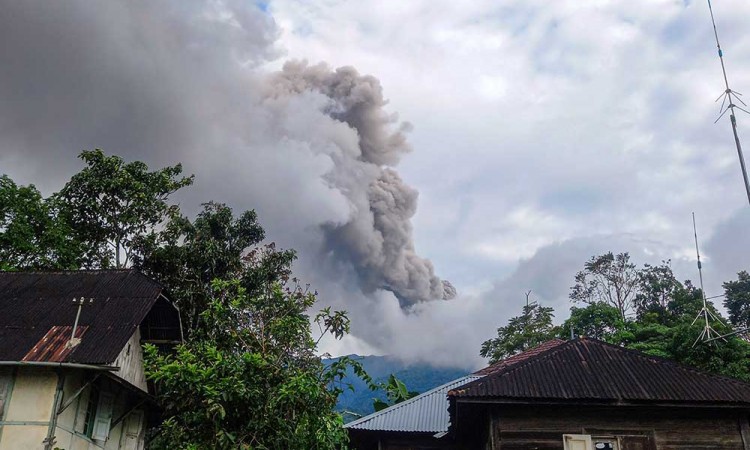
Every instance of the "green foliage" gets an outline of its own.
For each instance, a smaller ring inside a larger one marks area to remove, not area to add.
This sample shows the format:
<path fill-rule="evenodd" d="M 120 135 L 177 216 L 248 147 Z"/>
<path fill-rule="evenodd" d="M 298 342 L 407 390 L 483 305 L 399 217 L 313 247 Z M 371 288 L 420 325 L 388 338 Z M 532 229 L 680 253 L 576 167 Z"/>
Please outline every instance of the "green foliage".
<path fill-rule="evenodd" d="M 99 149 L 81 152 L 80 158 L 86 163 L 86 167 L 75 175 L 71 179 L 56 196 L 61 206 L 60 214 L 70 226 L 76 239 L 85 244 L 86 251 L 81 266 L 96 268 L 126 267 L 137 254 L 138 241 L 155 232 L 156 227 L 179 212 L 177 206 L 167 202 L 169 196 L 180 188 L 192 184 L 193 177 L 180 177 L 182 170 L 181 164 L 151 172 L 145 163 L 138 161 L 126 163 L 119 156 L 107 156 Z"/>
<path fill-rule="evenodd" d="M 380 387 L 386 394 L 387 402 L 377 398 L 373 400 L 373 407 L 375 411 L 380 411 L 388 407 L 402 402 L 419 395 L 419 392 L 409 391 L 405 384 L 392 373 L 388 378 L 387 383 L 383 383 Z"/>
<path fill-rule="evenodd" d="M 728 281 L 723 284 L 725 295 L 724 305 L 728 312 L 729 320 L 734 327 L 741 329 L 750 327 L 750 274 L 746 271 L 742 271 L 737 274 L 737 280 Z"/>
<path fill-rule="evenodd" d="M 212 292 L 211 283 L 215 280 L 241 279 L 243 286 L 251 295 L 257 293 L 271 283 L 287 281 L 291 273 L 290 266 L 295 257 L 294 251 L 277 251 L 273 244 L 259 246 L 264 237 L 264 231 L 257 221 L 255 211 L 246 211 L 235 218 L 231 208 L 223 204 L 210 202 L 203 205 L 203 209 L 193 222 L 182 216 L 173 216 L 161 232 L 151 234 L 140 242 L 140 249 L 133 265 L 166 285 L 180 307 L 185 328 L 189 333 L 202 326 L 201 313 L 207 308 Z"/>
<path fill-rule="evenodd" d="M 563 324 L 559 331 L 559 337 L 564 338 L 570 337 L 571 329 L 575 335 L 585 336 L 615 344 L 621 344 L 631 336 L 627 326 L 629 323 L 623 320 L 618 309 L 604 302 L 596 302 L 581 308 L 573 306 L 570 311 L 570 316 Z"/>
<path fill-rule="evenodd" d="M 585 265 L 584 271 L 577 273 L 570 297 L 573 301 L 586 303 L 585 307 L 573 306 L 569 317 L 558 331 L 557 335 L 564 338 L 569 336 L 571 327 L 577 336 L 586 336 L 672 360 L 710 372 L 750 381 L 750 343 L 735 336 L 708 343 L 697 340 L 705 326 L 705 319 L 698 316 L 703 307 L 703 293 L 688 281 L 678 282 L 667 260 L 656 266 L 645 264 L 641 270 L 630 263 L 628 253 L 615 254 L 611 253 L 593 257 Z M 508 326 L 498 329 L 498 338 L 483 343 L 481 356 L 489 356 L 495 361 L 511 355 L 524 345 L 528 348 L 540 343 L 539 339 L 529 337 L 519 325 L 525 316 L 512 318 Z M 750 316 L 750 275 L 741 271 L 737 280 L 724 283 L 726 294 L 725 302 L 732 324 L 737 327 L 745 326 Z M 732 330 L 721 321 L 710 319 L 710 326 L 721 335 Z M 721 315 L 709 300 L 707 307 L 713 316 L 721 319 Z M 500 352 L 495 356 L 492 351 L 499 348 Z"/>
<path fill-rule="evenodd" d="M 638 278 L 639 290 L 635 298 L 636 312 L 638 316 L 642 316 L 648 313 L 654 313 L 660 315 L 666 314 L 669 309 L 669 303 L 677 296 L 677 290 L 683 287 L 676 278 L 673 273 L 670 266 L 670 261 L 663 261 L 661 265 L 657 266 L 652 266 L 646 263 L 643 269 L 638 271 Z"/>
<path fill-rule="evenodd" d="M 81 246 L 72 236 L 71 228 L 57 216 L 58 207 L 52 199 L 44 199 L 34 185 L 20 186 L 4 174 L 0 179 L 0 270 L 68 269 L 74 269 L 78 267 Z"/>
<path fill-rule="evenodd" d="M 481 357 L 490 358 L 490 364 L 534 347 L 556 336 L 560 330 L 553 325 L 553 307 L 544 307 L 535 302 L 531 302 L 523 307 L 521 315 L 511 318 L 506 326 L 497 329 L 497 337 L 484 341 L 480 351 Z"/>
<path fill-rule="evenodd" d="M 345 362 L 328 369 L 315 354 L 316 343 L 312 337 L 306 312 L 315 303 L 315 296 L 296 285 L 290 288 L 276 283 L 254 295 L 249 295 L 239 281 L 226 282 L 216 281 L 208 308 L 202 314 L 206 326 L 196 331 L 191 341 L 179 347 L 176 355 L 162 355 L 153 347 L 146 347 L 146 358 L 149 377 L 156 382 L 167 419 L 161 427 L 153 443 L 154 448 L 171 448 L 334 449 L 346 444 L 347 436 L 341 417 L 333 411 L 338 391 L 327 387 L 343 376 Z M 317 318 L 324 331 L 340 336 L 348 329 L 349 324 L 342 314 L 322 312 Z"/>

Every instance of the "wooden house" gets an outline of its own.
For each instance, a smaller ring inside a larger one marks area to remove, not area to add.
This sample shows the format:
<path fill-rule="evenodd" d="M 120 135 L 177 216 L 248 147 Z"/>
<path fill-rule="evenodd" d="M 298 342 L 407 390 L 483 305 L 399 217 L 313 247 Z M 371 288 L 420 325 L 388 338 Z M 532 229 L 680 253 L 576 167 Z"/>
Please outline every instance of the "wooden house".
<path fill-rule="evenodd" d="M 173 345 L 181 341 L 179 313 L 166 296 L 161 285 L 139 273 L 128 270 L 0 273 L 0 450 L 63 448 L 67 450 L 120 449 L 144 449 L 145 429 L 158 419 L 158 411 L 144 371 L 142 343 L 148 342 L 163 346 Z"/>
<path fill-rule="evenodd" d="M 750 384 L 733 379 L 706 373 L 671 361 L 586 338 L 567 341 L 551 341 L 538 348 L 520 354 L 475 373 L 476 379 L 449 389 L 442 403 L 434 408 L 448 408 L 446 430 L 411 440 L 408 433 L 371 429 L 366 431 L 349 429 L 353 441 L 359 449 L 398 450 L 457 449 L 508 450 L 554 449 L 565 450 L 638 450 L 717 449 L 750 450 Z M 412 416 L 402 411 L 401 416 Z"/>

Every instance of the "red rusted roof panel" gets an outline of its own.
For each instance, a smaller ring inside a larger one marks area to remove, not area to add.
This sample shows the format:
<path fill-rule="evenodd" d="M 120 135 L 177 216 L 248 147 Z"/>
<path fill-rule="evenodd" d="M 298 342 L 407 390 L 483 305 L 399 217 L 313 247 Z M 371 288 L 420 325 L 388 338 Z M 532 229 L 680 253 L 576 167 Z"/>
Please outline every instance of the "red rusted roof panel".
<path fill-rule="evenodd" d="M 22 359 L 22 361 L 51 362 L 63 362 L 76 346 L 69 344 L 72 336 L 72 326 L 53 326 Z M 80 326 L 76 328 L 75 337 L 80 340 L 88 328 L 87 326 Z"/>

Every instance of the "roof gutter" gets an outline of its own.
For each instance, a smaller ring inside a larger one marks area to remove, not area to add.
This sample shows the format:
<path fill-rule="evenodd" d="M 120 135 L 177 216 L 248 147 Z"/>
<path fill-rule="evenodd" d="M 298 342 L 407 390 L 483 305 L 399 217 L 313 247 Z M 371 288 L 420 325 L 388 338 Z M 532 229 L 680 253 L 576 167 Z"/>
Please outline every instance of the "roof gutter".
<path fill-rule="evenodd" d="M 118 371 L 120 367 L 112 366 L 75 363 L 59 362 L 31 361 L 0 361 L 0 366 L 10 366 L 33 367 L 64 368 L 109 371 Z"/>

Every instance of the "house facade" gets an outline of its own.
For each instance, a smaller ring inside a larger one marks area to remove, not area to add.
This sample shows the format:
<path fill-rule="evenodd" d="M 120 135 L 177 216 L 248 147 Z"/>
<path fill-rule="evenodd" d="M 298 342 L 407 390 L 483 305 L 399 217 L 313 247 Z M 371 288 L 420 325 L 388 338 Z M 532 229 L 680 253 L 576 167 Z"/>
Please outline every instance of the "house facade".
<path fill-rule="evenodd" d="M 98 449 L 144 449 L 146 428 L 157 421 L 159 413 L 144 373 L 142 344 L 173 345 L 181 340 L 179 312 L 165 296 L 162 286 L 139 273 L 127 270 L 101 271 L 0 273 L 0 412 L 0 450 L 39 449 L 93 450 Z"/>
<path fill-rule="evenodd" d="M 392 430 L 399 426 L 390 422 L 387 431 L 378 424 L 366 431 L 348 425 L 352 439 L 357 449 L 400 450 L 456 449 L 508 450 L 554 449 L 559 450 L 632 450 L 717 449 L 750 450 L 750 384 L 729 378 L 713 375 L 663 359 L 586 338 L 567 341 L 553 341 L 472 374 L 476 379 L 450 388 L 440 403 L 434 401 L 432 414 L 443 408 L 447 409 L 441 430 L 428 435 L 417 436 L 412 433 Z M 405 421 L 412 421 L 426 411 L 402 409 L 398 415 Z M 360 424 L 375 423 L 369 416 L 359 420 Z"/>

